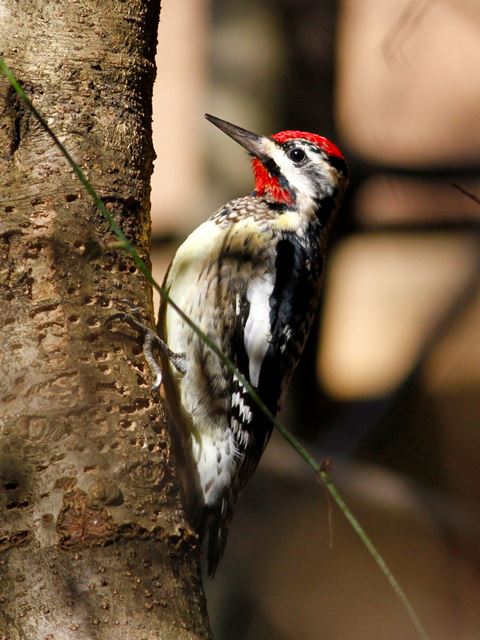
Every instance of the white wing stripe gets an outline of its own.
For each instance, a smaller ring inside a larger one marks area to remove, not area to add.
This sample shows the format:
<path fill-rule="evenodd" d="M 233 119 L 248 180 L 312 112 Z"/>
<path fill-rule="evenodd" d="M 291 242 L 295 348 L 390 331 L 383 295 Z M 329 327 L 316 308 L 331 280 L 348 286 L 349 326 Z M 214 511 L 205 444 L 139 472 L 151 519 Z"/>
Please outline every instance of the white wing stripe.
<path fill-rule="evenodd" d="M 270 305 L 269 301 L 272 293 L 274 284 L 271 276 L 266 275 L 263 277 L 256 278 L 250 283 L 247 293 L 247 299 L 250 304 L 249 314 L 245 325 L 244 334 L 244 344 L 249 360 L 249 376 L 251 384 L 256 387 L 258 385 L 261 367 L 268 348 L 271 336 L 270 325 Z"/>

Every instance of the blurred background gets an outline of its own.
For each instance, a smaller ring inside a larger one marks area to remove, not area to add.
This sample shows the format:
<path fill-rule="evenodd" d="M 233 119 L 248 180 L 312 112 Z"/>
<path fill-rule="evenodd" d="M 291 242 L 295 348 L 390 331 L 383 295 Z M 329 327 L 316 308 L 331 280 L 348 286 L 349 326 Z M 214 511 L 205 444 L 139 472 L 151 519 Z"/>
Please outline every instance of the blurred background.
<path fill-rule="evenodd" d="M 335 226 L 319 317 L 281 419 L 319 458 L 332 457 L 334 479 L 400 582 L 434 640 L 480 640 L 480 204 L 468 195 L 480 197 L 480 5 L 477 0 L 247 0 L 164 0 L 159 34 L 158 79 L 155 92 L 154 140 L 158 156 L 152 185 L 153 267 L 159 281 L 181 239 L 227 200 L 250 192 L 252 183 L 248 159 L 241 149 L 202 118 L 206 111 L 262 134 L 294 128 L 323 134 L 337 142 L 347 158 L 352 176 L 349 194 Z M 210 612 L 216 640 L 258 639 L 279 640 L 413 639 L 418 637 L 399 602 L 369 555 L 301 460 L 275 433 L 257 472 L 241 498 L 231 528 L 226 555 L 215 580 L 206 584 Z"/>

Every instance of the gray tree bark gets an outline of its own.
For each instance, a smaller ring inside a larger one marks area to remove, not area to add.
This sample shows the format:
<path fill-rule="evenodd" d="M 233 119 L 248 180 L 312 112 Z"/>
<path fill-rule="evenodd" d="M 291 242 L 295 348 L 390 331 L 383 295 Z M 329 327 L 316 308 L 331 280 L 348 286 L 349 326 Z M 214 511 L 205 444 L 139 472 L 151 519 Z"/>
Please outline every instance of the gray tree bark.
<path fill-rule="evenodd" d="M 2 77 L 0 81 L 0 640 L 173 639 L 210 638 L 194 534 L 184 520 L 172 450 L 161 405 L 150 390 L 151 378 L 136 337 L 128 329 L 111 331 L 104 324 L 122 298 L 136 303 L 152 319 L 152 291 L 126 254 L 108 248 L 112 233 L 51 141 Z M 83 168 L 128 237 L 148 261 L 149 239 L 149 181 L 153 158 L 151 139 L 151 102 L 159 0 L 75 0 L 0 0 L 0 51 L 36 105 Z M 86 259 L 92 238 L 108 247 L 95 261 Z"/>

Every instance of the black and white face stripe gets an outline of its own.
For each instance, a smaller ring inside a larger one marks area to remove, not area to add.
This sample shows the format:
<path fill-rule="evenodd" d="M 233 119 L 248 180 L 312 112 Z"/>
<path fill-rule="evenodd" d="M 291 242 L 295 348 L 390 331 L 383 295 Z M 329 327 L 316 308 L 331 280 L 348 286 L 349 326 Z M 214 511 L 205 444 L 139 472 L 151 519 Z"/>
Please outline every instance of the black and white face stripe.
<path fill-rule="evenodd" d="M 326 197 L 331 197 L 337 187 L 339 179 L 347 179 L 348 173 L 347 165 L 343 159 L 335 156 L 331 156 L 310 141 L 303 139 L 296 139 L 281 143 L 269 139 L 264 142 L 262 162 L 270 174 L 278 179 L 281 186 L 287 188 L 292 197 L 296 208 L 300 211 L 318 206 L 319 201 Z"/>
<path fill-rule="evenodd" d="M 328 163 L 334 168 L 348 181 L 349 175 L 348 166 L 344 159 L 337 156 L 330 155 L 324 154 L 327 155 Z"/>
<path fill-rule="evenodd" d="M 280 168 L 273 158 L 269 157 L 261 160 L 263 165 L 271 176 L 277 178 L 279 184 L 281 188 L 286 190 L 291 195 L 292 205 L 296 203 L 296 193 L 294 188 L 290 184 L 287 178 L 282 172 Z"/>
<path fill-rule="evenodd" d="M 280 145 L 284 150 L 287 156 L 292 162 L 298 166 L 305 165 L 310 160 L 315 161 L 315 154 L 321 158 L 325 162 L 332 167 L 345 178 L 348 179 L 349 174 L 347 164 L 343 158 L 329 154 L 325 151 L 321 149 L 316 145 L 306 140 L 298 139 L 300 140 L 290 140 Z M 295 162 L 295 156 L 298 155 L 298 151 L 303 151 L 306 160 Z"/>

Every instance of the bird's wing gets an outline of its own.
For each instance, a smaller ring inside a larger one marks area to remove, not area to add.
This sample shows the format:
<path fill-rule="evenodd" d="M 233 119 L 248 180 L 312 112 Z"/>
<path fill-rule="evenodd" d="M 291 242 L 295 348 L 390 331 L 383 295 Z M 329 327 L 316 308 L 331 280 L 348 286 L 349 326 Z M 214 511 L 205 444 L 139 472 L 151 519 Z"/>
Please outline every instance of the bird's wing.
<path fill-rule="evenodd" d="M 252 278 L 243 294 L 236 293 L 235 304 L 235 317 L 229 354 L 235 365 L 256 390 L 264 403 L 273 414 L 277 413 L 292 373 L 302 352 L 313 318 L 320 281 L 321 265 L 309 264 L 303 247 L 295 238 L 287 236 L 277 244 L 274 271 Z M 237 458 L 234 479 L 223 497 L 217 518 L 210 524 L 209 545 L 209 573 L 213 574 L 225 547 L 228 526 L 238 495 L 254 471 L 271 434 L 273 425 L 253 399 L 238 378 L 232 374 L 231 385 L 229 421 L 233 433 Z"/>

